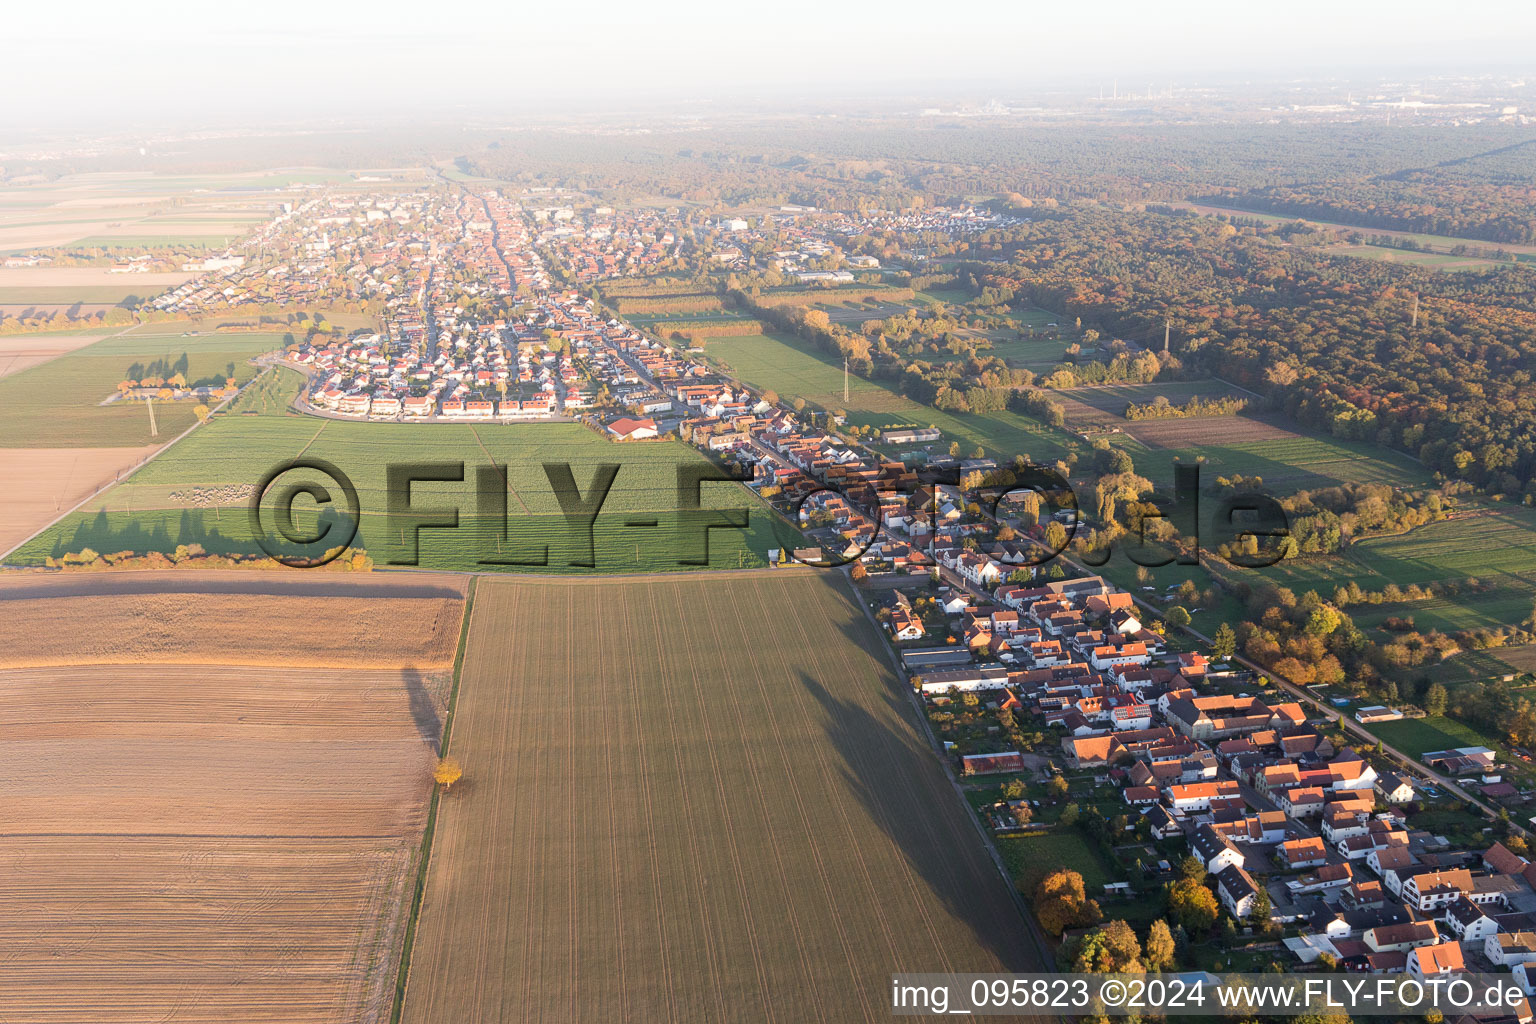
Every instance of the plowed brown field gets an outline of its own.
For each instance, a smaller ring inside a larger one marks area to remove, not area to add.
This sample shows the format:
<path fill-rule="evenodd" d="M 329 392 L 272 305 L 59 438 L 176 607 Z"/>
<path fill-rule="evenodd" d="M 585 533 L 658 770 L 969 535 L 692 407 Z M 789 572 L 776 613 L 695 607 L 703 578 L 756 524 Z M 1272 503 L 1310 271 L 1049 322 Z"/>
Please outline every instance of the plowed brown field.
<path fill-rule="evenodd" d="M 376 1022 L 388 1019 L 457 631 L 457 597 L 390 597 L 436 587 L 452 594 L 458 582 L 290 581 L 283 573 L 168 573 L 34 577 L 0 582 L 0 649 L 26 648 L 43 628 L 94 652 L 173 653 L 172 632 L 187 656 L 207 660 L 228 643 L 249 658 L 266 649 L 266 666 L 149 663 L 0 669 L 0 913 L 0 1018 L 5 1024 L 183 1022 Z M 315 668 L 340 661 L 334 641 L 303 622 L 342 612 L 362 617 L 386 642 L 362 659 L 400 658 L 391 669 Z M 422 657 L 404 655 L 411 640 L 420 641 Z"/>
<path fill-rule="evenodd" d="M 466 775 L 442 800 L 404 1004 L 406 1024 L 536 1021 L 775 1022 L 888 1021 L 890 974 L 896 971 L 995 971 L 1035 969 L 1021 915 L 940 765 L 917 731 L 914 712 L 871 624 L 831 574 L 788 571 L 725 576 L 537 583 L 484 579 L 477 591 L 450 746 Z"/>

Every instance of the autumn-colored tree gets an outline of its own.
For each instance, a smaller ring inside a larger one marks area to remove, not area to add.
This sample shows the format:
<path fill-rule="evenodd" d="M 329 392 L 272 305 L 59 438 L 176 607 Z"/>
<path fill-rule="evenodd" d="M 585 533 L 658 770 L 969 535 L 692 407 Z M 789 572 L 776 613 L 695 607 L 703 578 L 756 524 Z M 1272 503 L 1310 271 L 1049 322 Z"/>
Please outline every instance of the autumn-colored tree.
<path fill-rule="evenodd" d="M 452 784 L 458 781 L 462 776 L 462 767 L 456 759 L 450 756 L 444 756 L 438 760 L 433 773 L 434 781 L 443 786 L 445 790 L 451 789 Z"/>
<path fill-rule="evenodd" d="M 1219 912 L 1217 901 L 1211 891 L 1202 884 L 1190 879 L 1184 879 L 1168 885 L 1168 911 L 1190 932 L 1203 932 L 1213 925 Z"/>
<path fill-rule="evenodd" d="M 1176 953 L 1176 945 L 1171 931 L 1166 921 L 1159 919 L 1153 922 L 1149 930 L 1145 945 L 1143 960 L 1148 971 L 1159 972 L 1171 969 L 1174 965 Z"/>
<path fill-rule="evenodd" d="M 1059 868 L 1047 875 L 1036 888 L 1034 896 L 1034 911 L 1042 927 L 1054 935 L 1059 935 L 1068 928 L 1094 924 L 1102 917 L 1097 902 L 1086 898 L 1083 879 L 1078 872 Z"/>
<path fill-rule="evenodd" d="M 1131 927 L 1124 920 L 1112 920 L 1085 936 L 1072 970 L 1081 973 L 1141 973 L 1145 971 L 1140 943 Z"/>
<path fill-rule="evenodd" d="M 205 404 L 199 404 L 192 410 L 200 422 L 206 422 L 210 414 L 210 408 Z"/>

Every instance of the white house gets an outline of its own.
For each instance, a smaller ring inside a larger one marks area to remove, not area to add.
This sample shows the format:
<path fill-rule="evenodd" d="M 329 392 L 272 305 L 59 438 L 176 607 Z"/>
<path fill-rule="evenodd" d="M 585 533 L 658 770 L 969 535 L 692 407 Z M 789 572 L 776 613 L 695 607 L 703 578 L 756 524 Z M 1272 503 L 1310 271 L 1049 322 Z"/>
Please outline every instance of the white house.
<path fill-rule="evenodd" d="M 1425 978 L 1467 970 L 1460 943 L 1454 940 L 1441 943 L 1417 947 L 1409 952 L 1406 968 L 1406 973 L 1415 979 L 1421 981 Z"/>
<path fill-rule="evenodd" d="M 1241 920 L 1247 917 L 1258 892 L 1258 887 L 1251 876 L 1240 866 L 1232 865 L 1221 870 L 1217 875 L 1217 892 L 1222 903 L 1234 918 Z"/>
<path fill-rule="evenodd" d="M 1473 887 L 1470 873 L 1466 868 L 1425 872 L 1407 877 L 1402 883 L 1401 896 L 1406 904 L 1421 911 L 1429 911 L 1444 907 L 1454 902 L 1460 897 L 1471 892 Z"/>
<path fill-rule="evenodd" d="M 1490 936 L 1500 931 L 1497 922 L 1491 917 L 1484 913 L 1481 907 L 1462 897 L 1451 903 L 1446 909 L 1442 919 L 1449 929 L 1459 940 L 1475 946 L 1480 945 Z"/>
<path fill-rule="evenodd" d="M 1486 937 L 1483 948 L 1484 954 L 1490 962 L 1500 966 L 1508 966 L 1527 963 L 1536 963 L 1536 932 L 1519 931 L 1517 932 L 1494 932 Z"/>
<path fill-rule="evenodd" d="M 1208 824 L 1199 827 L 1190 839 L 1191 854 L 1201 862 L 1208 873 L 1219 874 L 1229 868 L 1242 868 L 1244 864 L 1244 856 L 1238 847 Z"/>

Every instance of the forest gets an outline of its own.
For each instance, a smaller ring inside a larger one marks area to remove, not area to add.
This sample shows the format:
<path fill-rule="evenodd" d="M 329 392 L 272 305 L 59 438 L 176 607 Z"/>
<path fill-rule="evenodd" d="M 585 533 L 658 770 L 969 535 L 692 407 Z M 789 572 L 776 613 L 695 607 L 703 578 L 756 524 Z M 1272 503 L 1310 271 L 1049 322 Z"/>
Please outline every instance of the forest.
<path fill-rule="evenodd" d="M 1513 266 L 1452 274 L 1337 255 L 1288 241 L 1282 226 L 1254 226 L 1187 214 L 1113 209 L 1103 205 L 1059 211 L 998 233 L 1008 262 L 966 263 L 961 272 L 975 290 L 1052 309 L 1119 337 L 1159 345 L 1166 323 L 1172 336 L 1170 351 L 1161 355 L 1165 376 L 1197 369 L 1260 393 L 1301 423 L 1340 438 L 1371 441 L 1404 451 L 1435 471 L 1492 493 L 1527 498 L 1536 495 L 1536 270 Z"/>

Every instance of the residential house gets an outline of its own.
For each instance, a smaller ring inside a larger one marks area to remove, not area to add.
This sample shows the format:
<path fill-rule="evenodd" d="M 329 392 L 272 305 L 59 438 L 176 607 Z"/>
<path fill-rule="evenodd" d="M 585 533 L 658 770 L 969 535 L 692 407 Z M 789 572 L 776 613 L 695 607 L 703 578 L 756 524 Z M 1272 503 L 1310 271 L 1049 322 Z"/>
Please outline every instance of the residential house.
<path fill-rule="evenodd" d="M 1482 908 L 1462 895 L 1446 907 L 1441 919 L 1447 926 L 1448 930 L 1460 940 L 1476 946 L 1480 945 L 1491 935 L 1499 931 L 1499 926 L 1495 920 L 1484 912 Z"/>
<path fill-rule="evenodd" d="M 1486 936 L 1482 950 L 1489 961 L 1498 966 L 1511 966 L 1515 964 L 1536 962 L 1536 931 L 1519 931 L 1509 932 L 1499 931 Z"/>
<path fill-rule="evenodd" d="M 1224 868 L 1217 873 L 1217 893 L 1222 904 L 1234 918 L 1241 920 L 1248 916 L 1259 890 L 1252 877 L 1240 866 L 1234 864 Z"/>
<path fill-rule="evenodd" d="M 1420 982 L 1425 978 L 1456 972 L 1464 972 L 1466 967 L 1461 946 L 1457 941 L 1446 941 L 1439 944 L 1420 946 L 1409 952 L 1406 968 L 1406 973 Z"/>
<path fill-rule="evenodd" d="M 1375 788 L 1380 792 L 1384 800 L 1390 804 L 1402 804 L 1412 801 L 1416 795 L 1411 783 L 1394 772 L 1387 772 L 1380 775 L 1376 782 Z"/>
<path fill-rule="evenodd" d="M 1473 892 L 1473 885 L 1470 873 L 1466 868 L 1425 872 L 1409 876 L 1402 884 L 1401 894 L 1406 904 L 1422 912 L 1435 910 L 1454 902 L 1458 897 Z"/>
<path fill-rule="evenodd" d="M 1293 870 L 1319 866 L 1327 863 L 1327 847 L 1322 838 L 1316 836 L 1296 839 L 1280 844 L 1276 851 L 1276 858 L 1288 869 Z"/>
<path fill-rule="evenodd" d="M 1199 860 L 1208 873 L 1217 874 L 1229 867 L 1244 867 L 1244 856 L 1237 846 L 1230 841 L 1209 824 L 1205 824 L 1196 829 L 1191 838 L 1190 843 L 1191 854 Z"/>
<path fill-rule="evenodd" d="M 1062 744 L 1069 766 L 1076 768 L 1108 767 L 1129 756 L 1125 747 L 1117 737 L 1111 734 L 1096 736 L 1063 738 Z"/>
<path fill-rule="evenodd" d="M 1439 942 L 1439 933 L 1434 921 L 1425 920 L 1391 924 L 1370 928 L 1363 933 L 1362 940 L 1372 952 L 1406 951 Z"/>

